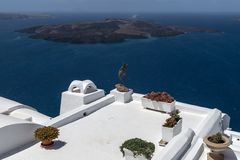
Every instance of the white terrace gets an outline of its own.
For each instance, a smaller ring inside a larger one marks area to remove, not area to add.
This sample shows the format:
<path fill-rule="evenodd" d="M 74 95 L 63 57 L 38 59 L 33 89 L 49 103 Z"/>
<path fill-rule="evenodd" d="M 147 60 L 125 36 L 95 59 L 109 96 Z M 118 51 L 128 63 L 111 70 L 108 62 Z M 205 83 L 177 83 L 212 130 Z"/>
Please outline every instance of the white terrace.
<path fill-rule="evenodd" d="M 137 137 L 154 143 L 156 148 L 153 158 L 153 160 L 195 160 L 199 159 L 203 160 L 207 159 L 208 148 L 203 143 L 202 138 L 208 135 L 225 130 L 225 133 L 232 136 L 233 143 L 225 154 L 225 159 L 230 160 L 240 159 L 239 150 L 240 152 L 240 144 L 238 140 L 240 133 L 227 130 L 230 120 L 229 116 L 216 109 L 210 109 L 187 104 L 176 101 L 176 108 L 180 111 L 180 115 L 183 119 L 182 132 L 171 140 L 165 147 L 159 146 L 159 142 L 162 138 L 162 125 L 170 115 L 163 113 L 146 109 L 142 106 L 141 99 L 143 95 L 135 93 L 130 95 L 129 103 L 124 103 L 124 100 L 117 96 L 121 96 L 112 91 L 111 94 L 105 95 L 104 91 L 97 88 L 90 80 L 85 81 L 74 81 L 69 87 L 68 91 L 62 93 L 61 108 L 61 115 L 51 119 L 43 115 L 41 122 L 35 121 L 36 116 L 39 121 L 39 113 L 33 109 L 31 114 L 22 112 L 17 117 L 10 113 L 2 112 L 0 115 L 0 155 L 7 160 L 66 160 L 74 160 L 78 159 L 87 160 L 122 160 L 124 159 L 120 151 L 119 146 L 126 140 Z M 50 125 L 60 128 L 60 135 L 54 146 L 49 149 L 44 149 L 40 147 L 40 142 L 35 142 L 33 135 L 34 130 L 41 125 Z M 12 101 L 0 98 L 0 107 L 10 106 L 4 111 L 11 110 L 17 103 Z M 25 124 L 24 130 L 20 128 L 23 126 L 17 124 Z M 31 117 L 25 120 L 26 114 Z M 14 126 L 7 130 L 6 126 Z M 31 107 L 27 107 L 27 111 L 31 110 Z M 27 138 L 23 138 L 26 133 Z M 9 143 L 8 147 L 4 146 Z M 9 106 L 11 103 L 15 105 Z"/>

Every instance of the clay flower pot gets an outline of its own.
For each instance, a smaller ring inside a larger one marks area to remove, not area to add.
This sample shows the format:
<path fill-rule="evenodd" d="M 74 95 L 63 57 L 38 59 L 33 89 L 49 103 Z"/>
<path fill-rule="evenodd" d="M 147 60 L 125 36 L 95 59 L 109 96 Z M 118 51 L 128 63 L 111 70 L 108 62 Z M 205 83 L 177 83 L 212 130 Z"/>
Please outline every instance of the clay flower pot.
<path fill-rule="evenodd" d="M 44 127 L 36 129 L 34 133 L 35 138 L 41 141 L 42 142 L 41 145 L 42 147 L 47 148 L 47 147 L 52 145 L 54 144 L 53 140 L 57 138 L 58 138 L 59 134 L 59 129 L 56 128 L 51 126 L 44 126 Z"/>
<path fill-rule="evenodd" d="M 227 136 L 223 135 L 222 134 L 222 138 L 224 142 L 222 143 L 214 143 L 210 141 L 209 142 L 209 138 L 210 136 L 204 138 L 203 140 L 204 142 L 207 146 L 207 147 L 211 149 L 211 151 L 216 152 L 221 152 L 227 149 L 230 144 L 231 144 L 230 140 Z"/>
<path fill-rule="evenodd" d="M 51 146 L 55 143 L 51 140 L 43 140 L 41 144 L 42 147 L 46 147 Z"/>

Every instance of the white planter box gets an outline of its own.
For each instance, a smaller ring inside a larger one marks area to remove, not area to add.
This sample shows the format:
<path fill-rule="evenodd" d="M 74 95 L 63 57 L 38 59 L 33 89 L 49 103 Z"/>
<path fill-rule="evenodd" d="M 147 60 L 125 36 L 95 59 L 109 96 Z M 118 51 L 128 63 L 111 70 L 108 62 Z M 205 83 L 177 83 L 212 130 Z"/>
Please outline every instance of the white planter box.
<path fill-rule="evenodd" d="M 176 125 L 172 128 L 170 128 L 162 126 L 162 140 L 166 142 L 169 142 L 172 138 L 180 133 L 182 129 L 182 119 L 180 119 Z"/>
<path fill-rule="evenodd" d="M 175 102 L 177 101 L 174 101 L 171 103 L 153 101 L 149 99 L 142 97 L 142 106 L 145 108 L 147 108 L 160 111 L 168 113 L 170 113 L 174 111 L 175 111 Z"/>
<path fill-rule="evenodd" d="M 119 102 L 126 103 L 130 102 L 131 100 L 132 102 L 132 98 L 133 90 L 131 89 L 130 88 L 128 92 L 120 92 L 116 90 L 118 89 L 113 89 L 115 90 L 110 91 L 110 95 L 111 94 L 115 96 L 115 100 Z"/>
<path fill-rule="evenodd" d="M 136 155 L 135 158 L 133 152 L 125 148 L 123 148 L 123 149 L 125 156 L 124 155 L 125 159 L 126 160 L 148 160 L 142 155 Z"/>

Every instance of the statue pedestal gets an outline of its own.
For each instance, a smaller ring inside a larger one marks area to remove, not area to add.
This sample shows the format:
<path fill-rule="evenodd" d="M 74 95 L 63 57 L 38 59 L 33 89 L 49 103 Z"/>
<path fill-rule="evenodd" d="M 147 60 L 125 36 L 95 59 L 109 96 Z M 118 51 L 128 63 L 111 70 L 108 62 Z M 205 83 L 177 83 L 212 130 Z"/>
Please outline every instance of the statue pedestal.
<path fill-rule="evenodd" d="M 133 90 L 131 89 L 130 88 L 128 92 L 120 92 L 116 89 L 112 89 L 114 90 L 110 91 L 110 94 L 115 96 L 115 100 L 118 102 L 125 103 L 127 103 L 133 100 L 132 99 Z"/>

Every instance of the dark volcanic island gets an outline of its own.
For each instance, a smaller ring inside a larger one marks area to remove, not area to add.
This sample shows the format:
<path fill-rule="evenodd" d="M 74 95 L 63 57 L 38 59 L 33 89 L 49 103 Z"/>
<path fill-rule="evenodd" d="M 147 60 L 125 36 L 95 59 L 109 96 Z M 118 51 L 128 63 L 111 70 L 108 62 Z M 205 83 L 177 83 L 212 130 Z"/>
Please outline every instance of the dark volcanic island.
<path fill-rule="evenodd" d="M 7 20 L 22 19 L 28 19 L 29 17 L 29 16 L 21 14 L 11 13 L 0 13 L 0 20 Z"/>
<path fill-rule="evenodd" d="M 190 27 L 164 26 L 158 25 L 153 23 L 137 20 L 110 19 L 105 19 L 107 20 L 97 22 L 85 23 L 70 24 L 58 25 L 53 25 L 39 26 L 18 30 L 17 32 L 25 33 L 29 33 L 31 38 L 48 40 L 58 42 L 79 43 L 77 44 L 88 43 L 111 43 L 122 42 L 128 39 L 141 39 L 155 37 L 166 37 L 179 35 L 191 32 L 215 32 L 214 30 L 206 29 L 202 29 Z"/>

